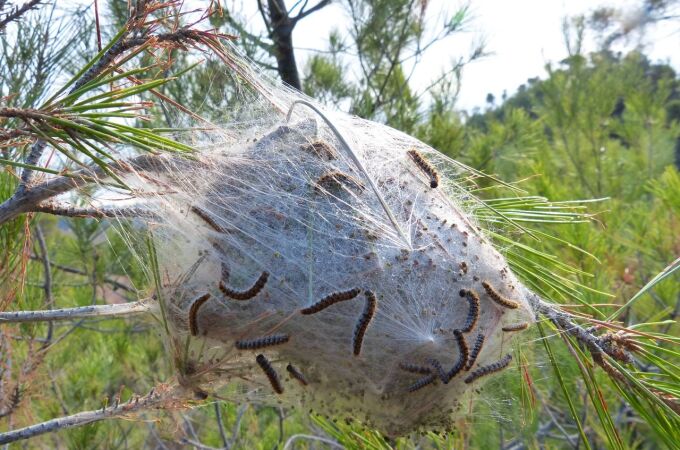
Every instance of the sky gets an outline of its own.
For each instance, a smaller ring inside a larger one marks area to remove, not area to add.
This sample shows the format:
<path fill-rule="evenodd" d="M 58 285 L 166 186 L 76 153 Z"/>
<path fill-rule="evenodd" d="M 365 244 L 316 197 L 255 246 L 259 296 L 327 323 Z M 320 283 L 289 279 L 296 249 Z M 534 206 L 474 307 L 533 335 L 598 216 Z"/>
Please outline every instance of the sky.
<path fill-rule="evenodd" d="M 547 62 L 558 62 L 567 55 L 562 30 L 562 18 L 589 12 L 599 6 L 623 7 L 632 11 L 624 20 L 634 20 L 640 0 L 470 0 L 471 18 L 466 27 L 466 32 L 454 36 L 429 50 L 412 79 L 415 88 L 428 86 L 433 74 L 438 74 L 457 57 L 464 56 L 479 39 L 483 39 L 490 55 L 472 63 L 464 69 L 462 82 L 457 103 L 458 108 L 467 110 L 485 106 L 487 93 L 491 93 L 499 100 L 504 90 L 511 94 L 530 77 L 546 75 L 544 67 Z M 348 23 L 347 15 L 339 1 L 299 22 L 293 35 L 300 67 L 304 66 L 306 59 L 313 53 L 304 49 L 309 47 L 319 49 L 327 48 L 328 33 L 334 26 L 342 30 Z M 676 70 L 680 70 L 680 22 L 676 20 L 663 26 L 649 27 L 641 40 L 652 59 L 670 62 Z M 454 0 L 430 0 L 428 8 L 432 20 L 440 20 L 439 13 L 443 10 L 454 11 L 461 3 Z M 586 50 L 595 50 L 594 42 L 591 38 L 586 43 Z M 639 41 L 628 42 L 628 48 Z M 257 15 L 252 20 L 261 20 Z"/>

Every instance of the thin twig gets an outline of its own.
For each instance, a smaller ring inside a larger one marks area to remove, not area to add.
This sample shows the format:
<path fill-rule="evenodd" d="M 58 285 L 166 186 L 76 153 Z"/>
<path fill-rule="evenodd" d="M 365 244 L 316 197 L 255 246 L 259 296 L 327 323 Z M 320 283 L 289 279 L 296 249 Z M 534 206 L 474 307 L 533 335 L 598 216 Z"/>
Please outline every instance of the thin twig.
<path fill-rule="evenodd" d="M 41 259 L 43 263 L 44 277 L 44 282 L 43 287 L 45 294 L 45 304 L 48 310 L 51 310 L 54 304 L 54 301 L 52 293 L 52 283 L 51 266 L 47 249 L 42 230 L 39 224 L 36 224 L 35 229 L 35 234 L 41 253 Z M 44 343 L 43 344 L 43 348 L 49 346 L 53 335 L 53 326 L 52 322 L 49 322 L 47 335 Z"/>
<path fill-rule="evenodd" d="M 229 443 L 224 428 L 220 407 L 220 402 L 215 402 L 214 405 L 215 413 L 219 432 L 225 449 L 229 447 Z"/>
<path fill-rule="evenodd" d="M 295 441 L 300 439 L 311 440 L 319 441 L 338 448 L 342 449 L 346 448 L 344 446 L 335 441 L 330 439 L 312 435 L 297 434 L 290 437 L 286 442 L 282 450 L 289 450 L 292 446 Z"/>
<path fill-rule="evenodd" d="M 59 264 L 50 261 L 51 267 L 64 272 L 85 276 L 89 276 L 89 274 L 83 270 L 72 267 Z M 136 290 L 128 286 L 113 279 L 109 278 L 103 278 L 102 281 L 113 286 L 115 289 L 119 289 L 124 290 L 130 292 L 136 292 Z M 31 255 L 29 259 L 38 260 L 42 259 L 36 255 Z"/>

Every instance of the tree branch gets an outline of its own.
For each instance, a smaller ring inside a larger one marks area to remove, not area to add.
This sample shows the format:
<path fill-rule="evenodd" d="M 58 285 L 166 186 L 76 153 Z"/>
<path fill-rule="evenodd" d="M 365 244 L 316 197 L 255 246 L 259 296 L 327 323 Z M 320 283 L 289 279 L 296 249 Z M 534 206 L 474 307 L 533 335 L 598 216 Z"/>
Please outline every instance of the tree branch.
<path fill-rule="evenodd" d="M 18 323 L 69 320 L 94 317 L 119 317 L 147 313 L 153 309 L 154 305 L 150 300 L 146 299 L 141 301 L 120 304 L 102 305 L 96 305 L 61 309 L 29 311 L 0 312 L 0 323 Z"/>
<path fill-rule="evenodd" d="M 24 213 L 31 212 L 44 201 L 75 189 L 108 177 L 107 173 L 99 166 L 86 168 L 69 175 L 51 179 L 39 185 L 34 186 L 29 189 L 17 190 L 14 195 L 0 205 L 0 226 Z M 115 173 L 129 173 L 136 170 L 145 171 L 151 170 L 164 171 L 163 156 L 159 155 L 142 155 L 127 161 L 119 161 L 108 166 L 108 170 Z"/>
<path fill-rule="evenodd" d="M 294 25 L 298 21 L 319 10 L 327 6 L 331 3 L 331 0 L 322 0 L 314 6 L 308 10 L 304 10 L 306 3 L 303 6 L 297 16 L 291 19 Z"/>
<path fill-rule="evenodd" d="M 71 428 L 103 420 L 126 416 L 133 413 L 154 408 L 161 408 L 164 403 L 172 402 L 172 388 L 162 385 L 155 388 L 147 395 L 141 398 L 137 396 L 128 402 L 108 408 L 105 407 L 99 410 L 83 412 L 64 417 L 53 419 L 45 422 L 0 434 L 0 444 L 7 444 L 63 429 Z"/>
<path fill-rule="evenodd" d="M 39 212 L 53 215 L 69 217 L 94 218 L 128 218 L 141 217 L 152 218 L 157 216 L 144 208 L 129 207 L 117 208 L 92 208 L 78 207 L 68 204 L 63 203 L 47 202 L 35 207 L 29 212 Z"/>
<path fill-rule="evenodd" d="M 30 10 L 36 8 L 42 0 L 29 0 L 20 7 L 16 7 L 13 11 L 7 14 L 4 18 L 0 20 L 0 30 L 3 30 L 10 22 L 18 20 L 22 16 Z"/>

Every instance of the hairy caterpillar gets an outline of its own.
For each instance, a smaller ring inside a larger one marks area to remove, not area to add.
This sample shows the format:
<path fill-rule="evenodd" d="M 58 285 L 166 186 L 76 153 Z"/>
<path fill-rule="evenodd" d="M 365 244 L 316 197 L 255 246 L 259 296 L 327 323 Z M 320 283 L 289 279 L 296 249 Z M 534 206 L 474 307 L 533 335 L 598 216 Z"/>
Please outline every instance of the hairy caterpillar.
<path fill-rule="evenodd" d="M 328 160 L 332 160 L 337 159 L 337 154 L 334 148 L 329 144 L 323 141 L 315 141 L 302 146 L 301 145 L 302 150 L 306 151 L 315 155 L 320 158 Z"/>
<path fill-rule="evenodd" d="M 484 335 L 480 333 L 477 337 L 472 349 L 469 355 L 467 364 L 465 368 L 466 371 L 471 369 L 471 368 L 475 363 L 478 356 L 482 348 L 485 339 Z"/>
<path fill-rule="evenodd" d="M 256 361 L 269 380 L 270 383 L 274 391 L 278 394 L 283 394 L 283 388 L 281 384 L 277 373 L 267 358 L 262 354 L 257 354 Z"/>
<path fill-rule="evenodd" d="M 192 336 L 197 336 L 199 333 L 197 319 L 197 315 L 200 308 L 205 302 L 211 298 L 211 294 L 206 293 L 193 301 L 190 307 L 189 314 L 189 326 L 190 332 Z"/>
<path fill-rule="evenodd" d="M 466 298 L 469 304 L 469 310 L 465 325 L 461 330 L 463 332 L 470 332 L 475 326 L 477 322 L 479 315 L 479 311 L 480 301 L 479 297 L 475 291 L 469 290 L 461 290 L 460 295 Z"/>
<path fill-rule="evenodd" d="M 439 175 L 432 165 L 430 165 L 418 151 L 414 149 L 412 149 L 407 152 L 414 161 L 421 169 L 424 172 L 430 177 L 430 187 L 434 189 L 438 187 L 439 183 Z"/>
<path fill-rule="evenodd" d="M 326 173 L 317 179 L 315 189 L 320 192 L 321 188 L 330 189 L 333 185 L 338 186 L 343 184 L 350 187 L 353 187 L 362 192 L 366 188 L 360 181 L 353 177 L 340 171 L 335 170 Z"/>
<path fill-rule="evenodd" d="M 354 288 L 346 291 L 341 291 L 330 294 L 314 304 L 308 307 L 301 310 L 302 315 L 310 315 L 318 312 L 336 303 L 349 300 L 355 298 L 362 291 L 358 288 Z"/>
<path fill-rule="evenodd" d="M 454 335 L 456 339 L 458 346 L 460 354 L 459 362 L 462 362 L 462 366 L 465 366 L 469 358 L 469 349 L 465 338 L 461 330 L 454 330 Z"/>
<path fill-rule="evenodd" d="M 491 299 L 499 305 L 506 308 L 511 309 L 516 309 L 519 307 L 519 303 L 505 298 L 495 291 L 487 281 L 483 281 L 482 285 Z"/>
<path fill-rule="evenodd" d="M 428 361 L 433 368 L 434 368 L 436 373 L 440 379 L 444 384 L 448 384 L 451 378 L 448 373 L 443 368 L 439 360 L 435 359 L 429 359 Z"/>
<path fill-rule="evenodd" d="M 409 363 L 400 363 L 399 366 L 400 369 L 408 372 L 422 374 L 428 374 L 433 373 L 431 369 L 425 366 L 421 366 Z"/>
<path fill-rule="evenodd" d="M 209 225 L 212 229 L 220 233 L 227 233 L 227 230 L 218 224 L 212 216 L 206 211 L 196 206 L 191 206 L 191 211 L 193 212 Z"/>
<path fill-rule="evenodd" d="M 356 325 L 353 338 L 353 352 L 355 356 L 360 355 L 362 344 L 366 330 L 375 312 L 377 300 L 375 294 L 369 290 L 365 292 L 366 300 L 364 310 Z"/>
<path fill-rule="evenodd" d="M 308 386 L 308 382 L 305 376 L 295 367 L 291 364 L 289 363 L 286 368 L 287 371 L 290 375 L 304 386 Z"/>
<path fill-rule="evenodd" d="M 465 378 L 464 382 L 467 384 L 471 383 L 477 379 L 486 375 L 497 372 L 507 367 L 512 359 L 512 354 L 508 354 L 500 360 L 496 362 L 479 368 L 472 372 L 469 376 Z"/>
<path fill-rule="evenodd" d="M 524 330 L 528 328 L 529 327 L 529 323 L 524 322 L 526 323 L 522 323 L 511 325 L 507 325 L 509 326 L 502 327 L 502 331 L 507 332 L 511 332 Z"/>
<path fill-rule="evenodd" d="M 248 340 L 239 340 L 235 342 L 236 348 L 240 350 L 254 350 L 262 348 L 272 346 L 279 345 L 289 342 L 290 336 L 286 334 L 276 334 L 274 335 L 266 336 L 254 339 Z"/>
<path fill-rule="evenodd" d="M 436 378 L 435 374 L 431 374 L 418 380 L 407 388 L 408 392 L 414 392 L 432 383 Z"/>
<path fill-rule="evenodd" d="M 236 300 L 247 300 L 252 298 L 256 296 L 262 289 L 265 285 L 267 281 L 269 276 L 268 272 L 264 271 L 256 281 L 253 286 L 248 289 L 244 291 L 238 291 L 227 287 L 221 280 L 219 284 L 219 288 L 225 296 L 229 297 Z"/>

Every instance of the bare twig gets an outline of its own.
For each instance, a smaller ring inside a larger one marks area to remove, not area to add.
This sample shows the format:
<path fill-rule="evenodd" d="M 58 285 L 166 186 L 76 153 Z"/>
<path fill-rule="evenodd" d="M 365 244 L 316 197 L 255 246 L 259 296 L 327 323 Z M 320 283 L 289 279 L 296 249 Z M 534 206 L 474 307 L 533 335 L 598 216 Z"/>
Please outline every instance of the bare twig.
<path fill-rule="evenodd" d="M 0 30 L 2 30 L 11 22 L 15 21 L 19 19 L 26 13 L 32 9 L 36 8 L 42 0 L 29 0 L 21 6 L 16 8 L 5 16 L 4 18 L 0 19 Z"/>
<path fill-rule="evenodd" d="M 97 317 L 118 317 L 146 313 L 150 312 L 155 304 L 146 299 L 140 301 L 121 304 L 105 305 L 98 305 L 50 310 L 27 311 L 5 312 L 0 312 L 0 323 L 16 323 L 70 320 L 82 318 Z"/>
<path fill-rule="evenodd" d="M 59 264 L 50 261 L 51 267 L 64 272 L 71 273 L 84 276 L 89 276 L 89 274 L 83 270 L 72 267 Z M 113 286 L 115 289 L 119 289 L 124 290 L 130 292 L 136 292 L 136 290 L 128 286 L 113 279 L 109 278 L 103 278 L 102 281 Z M 42 259 L 36 255 L 31 255 L 30 258 L 34 260 L 38 260 L 41 261 Z"/>
<path fill-rule="evenodd" d="M 30 212 L 39 212 L 53 215 L 71 217 L 94 218 L 128 218 L 141 217 L 152 218 L 156 216 L 150 211 L 143 208 L 130 207 L 112 208 L 95 208 L 77 207 L 69 204 L 52 202 L 48 202 L 35 206 Z"/>
<path fill-rule="evenodd" d="M 232 435 L 229 444 L 226 448 L 228 450 L 234 447 L 237 441 L 240 432 L 240 428 L 241 422 L 249 406 L 248 404 L 244 404 L 239 407 L 237 412 L 237 416 L 232 430 Z"/>
<path fill-rule="evenodd" d="M 36 224 L 35 229 L 35 235 L 42 255 L 41 259 L 43 263 L 44 277 L 44 283 L 43 287 L 45 294 L 45 304 L 48 310 L 52 309 L 54 302 L 52 291 L 52 282 L 51 267 L 47 248 L 41 228 L 39 224 Z M 48 331 L 45 342 L 43 344 L 43 348 L 48 347 L 52 339 L 53 331 L 53 326 L 52 322 L 48 322 Z"/>
<path fill-rule="evenodd" d="M 296 440 L 302 440 L 300 439 L 309 440 L 313 440 L 322 442 L 337 448 L 344 449 L 345 447 L 335 441 L 330 439 L 312 435 L 297 434 L 290 437 L 286 442 L 282 450 L 288 450 L 292 448 L 293 444 Z"/>
<path fill-rule="evenodd" d="M 229 447 L 229 443 L 225 432 L 220 407 L 220 403 L 215 401 L 214 405 L 215 413 L 219 432 L 225 449 Z"/>
<path fill-rule="evenodd" d="M 126 416 L 133 413 L 160 407 L 165 403 L 171 401 L 170 394 L 172 394 L 172 389 L 166 386 L 161 386 L 152 390 L 151 393 L 143 397 L 136 397 L 125 403 L 108 409 L 105 407 L 99 410 L 83 412 L 64 417 L 54 419 L 38 424 L 0 434 L 0 444 L 6 444 L 30 438 L 63 429 L 71 428 L 103 420 Z"/>

